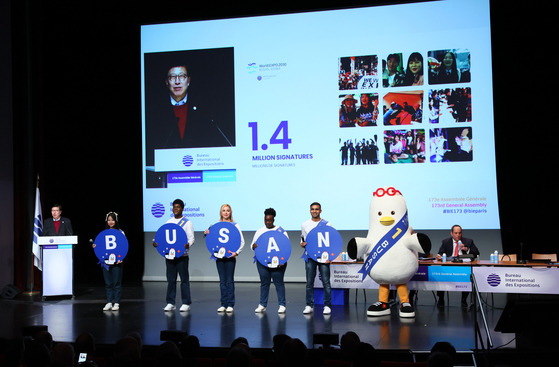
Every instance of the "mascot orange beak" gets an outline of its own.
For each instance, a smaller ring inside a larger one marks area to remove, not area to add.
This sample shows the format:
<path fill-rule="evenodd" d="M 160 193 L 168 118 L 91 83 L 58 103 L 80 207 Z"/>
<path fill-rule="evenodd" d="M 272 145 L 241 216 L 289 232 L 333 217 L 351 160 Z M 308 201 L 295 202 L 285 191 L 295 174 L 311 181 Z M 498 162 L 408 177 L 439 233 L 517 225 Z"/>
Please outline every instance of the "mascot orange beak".
<path fill-rule="evenodd" d="M 394 218 L 393 218 L 389 216 L 385 216 L 380 219 L 380 223 L 383 225 L 388 226 L 392 225 L 395 221 Z"/>

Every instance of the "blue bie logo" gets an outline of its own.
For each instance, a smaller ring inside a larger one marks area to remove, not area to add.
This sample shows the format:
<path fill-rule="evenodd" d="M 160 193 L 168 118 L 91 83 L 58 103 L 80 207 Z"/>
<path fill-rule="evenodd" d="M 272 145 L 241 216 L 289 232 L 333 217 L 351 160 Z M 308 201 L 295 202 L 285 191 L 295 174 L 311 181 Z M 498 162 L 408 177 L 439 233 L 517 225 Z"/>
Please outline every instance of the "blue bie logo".
<path fill-rule="evenodd" d="M 499 276 L 499 275 L 493 273 L 488 275 L 487 280 L 488 284 L 493 287 L 496 287 L 501 284 L 501 279 Z"/>
<path fill-rule="evenodd" d="M 182 162 L 184 166 L 189 167 L 193 164 L 193 157 L 189 155 L 185 155 L 182 159 Z"/>
<path fill-rule="evenodd" d="M 161 218 L 165 213 L 165 208 L 163 204 L 158 202 L 159 203 L 155 203 L 151 208 L 151 211 L 152 215 L 156 218 Z"/>

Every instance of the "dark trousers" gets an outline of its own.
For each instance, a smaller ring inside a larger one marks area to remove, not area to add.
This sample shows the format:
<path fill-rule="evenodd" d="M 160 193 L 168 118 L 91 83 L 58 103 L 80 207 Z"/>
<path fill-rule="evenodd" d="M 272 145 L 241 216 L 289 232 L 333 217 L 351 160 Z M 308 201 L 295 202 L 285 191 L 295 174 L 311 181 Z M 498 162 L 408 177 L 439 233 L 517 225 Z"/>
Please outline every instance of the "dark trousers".
<path fill-rule="evenodd" d="M 181 285 L 180 283 L 182 304 L 191 305 L 191 299 L 189 279 L 189 256 L 182 256 L 171 260 L 166 259 L 166 269 L 167 289 L 166 302 L 169 304 L 175 304 L 177 280 L 177 274 L 180 275 L 181 281 Z"/>

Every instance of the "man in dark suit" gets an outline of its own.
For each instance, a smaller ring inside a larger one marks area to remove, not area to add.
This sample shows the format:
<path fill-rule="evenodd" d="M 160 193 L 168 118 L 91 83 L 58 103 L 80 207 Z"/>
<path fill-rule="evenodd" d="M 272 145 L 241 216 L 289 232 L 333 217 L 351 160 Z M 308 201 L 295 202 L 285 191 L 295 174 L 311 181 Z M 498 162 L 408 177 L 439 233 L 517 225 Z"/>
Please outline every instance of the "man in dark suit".
<path fill-rule="evenodd" d="M 155 95 L 146 102 L 146 166 L 154 165 L 154 149 L 162 149 L 224 147 L 235 146 L 234 101 L 226 98 L 218 99 L 216 93 L 211 93 L 210 86 L 204 85 L 201 75 L 197 85 L 192 90 L 190 72 L 185 65 L 179 65 L 168 68 L 165 80 L 166 93 Z"/>
<path fill-rule="evenodd" d="M 51 210 L 52 217 L 45 220 L 43 224 L 43 236 L 69 236 L 73 235 L 73 231 L 71 221 L 67 218 L 61 216 L 62 212 L 60 204 L 54 204 Z"/>
<path fill-rule="evenodd" d="M 451 230 L 451 237 L 449 238 L 443 239 L 442 243 L 437 255 L 439 261 L 442 257 L 443 253 L 446 254 L 447 258 L 461 255 L 470 254 L 479 257 L 480 253 L 473 240 L 471 239 L 462 237 L 462 228 L 458 225 L 454 225 Z M 444 306 L 444 291 L 437 291 L 438 299 L 437 305 L 440 307 Z M 470 292 L 462 292 L 462 307 L 468 308 L 467 299 Z"/>

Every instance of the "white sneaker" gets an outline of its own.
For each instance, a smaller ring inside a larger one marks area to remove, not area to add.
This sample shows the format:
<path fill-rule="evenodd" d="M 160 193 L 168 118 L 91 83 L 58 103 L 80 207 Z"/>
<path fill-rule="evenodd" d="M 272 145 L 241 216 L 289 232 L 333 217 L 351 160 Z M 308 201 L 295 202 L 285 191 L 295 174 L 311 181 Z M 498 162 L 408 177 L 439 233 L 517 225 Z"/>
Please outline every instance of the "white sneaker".
<path fill-rule="evenodd" d="M 112 305 L 111 303 L 108 303 L 103 307 L 103 311 L 108 311 L 112 309 Z"/>
<path fill-rule="evenodd" d="M 169 304 L 166 305 L 164 309 L 164 311 L 172 311 L 176 309 L 175 305 L 169 303 Z"/>
<path fill-rule="evenodd" d="M 234 311 L 233 307 L 229 306 L 230 307 L 227 307 L 225 311 L 228 313 L 232 313 Z"/>
<path fill-rule="evenodd" d="M 218 308 L 217 311 L 218 312 L 225 312 L 226 310 L 227 309 L 223 306 L 222 306 Z"/>
<path fill-rule="evenodd" d="M 331 313 L 331 308 L 327 306 L 324 306 L 323 310 L 323 314 L 326 315 L 332 314 Z"/>
<path fill-rule="evenodd" d="M 264 312 L 266 311 L 266 307 L 259 304 L 257 308 L 255 309 L 255 313 L 259 313 Z"/>
<path fill-rule="evenodd" d="M 180 312 L 186 312 L 190 310 L 190 305 L 184 304 L 180 307 Z"/>
<path fill-rule="evenodd" d="M 306 306 L 303 311 L 303 314 L 309 314 L 313 312 L 313 307 L 309 306 Z"/>
<path fill-rule="evenodd" d="M 282 314 L 286 312 L 286 307 L 282 305 L 280 305 L 278 311 L 279 314 Z"/>
<path fill-rule="evenodd" d="M 114 311 L 118 311 L 119 309 L 119 303 L 115 303 L 112 307 L 111 310 Z"/>

